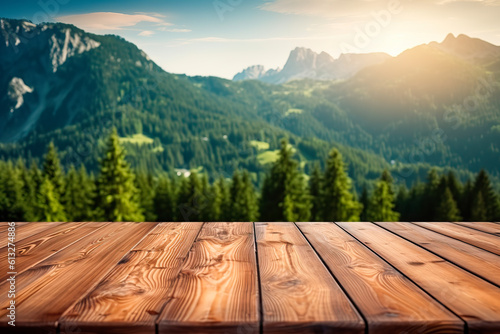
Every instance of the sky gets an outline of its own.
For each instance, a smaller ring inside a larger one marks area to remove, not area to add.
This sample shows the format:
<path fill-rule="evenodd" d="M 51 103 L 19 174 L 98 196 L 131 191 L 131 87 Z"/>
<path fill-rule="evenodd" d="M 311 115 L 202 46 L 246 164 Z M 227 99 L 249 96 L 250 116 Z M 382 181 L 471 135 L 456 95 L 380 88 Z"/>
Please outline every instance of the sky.
<path fill-rule="evenodd" d="M 140 0 L 17 0 L 0 2 L 0 17 L 28 19 L 35 23 L 48 22 L 58 22 L 71 23 L 91 33 L 120 35 L 143 50 L 160 66 L 168 72 L 231 78 L 246 67 L 259 64 L 269 68 L 283 67 L 291 50 L 297 47 L 306 47 L 318 52 L 324 51 L 336 58 L 342 53 L 386 52 L 394 56 L 411 47 L 433 41 L 442 41 L 448 33 L 469 35 L 500 45 L 500 0 Z"/>

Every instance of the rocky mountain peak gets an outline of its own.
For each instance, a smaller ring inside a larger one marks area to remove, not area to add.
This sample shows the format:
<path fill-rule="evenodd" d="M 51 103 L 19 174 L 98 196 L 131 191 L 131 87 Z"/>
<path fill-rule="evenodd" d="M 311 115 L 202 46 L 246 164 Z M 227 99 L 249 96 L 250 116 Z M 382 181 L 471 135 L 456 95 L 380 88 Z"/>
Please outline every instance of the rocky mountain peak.
<path fill-rule="evenodd" d="M 277 84 L 284 83 L 292 80 L 301 79 L 330 80 L 346 79 L 352 76 L 364 67 L 381 63 L 391 57 L 383 53 L 352 55 L 343 55 L 337 60 L 324 51 L 319 54 L 308 48 L 298 47 L 291 51 L 287 61 L 282 70 L 271 70 L 267 71 L 261 66 L 252 66 L 234 76 L 234 80 L 250 80 L 254 79 Z"/>
<path fill-rule="evenodd" d="M 0 32 L 4 43 L 0 43 L 0 49 L 4 55 L 8 55 L 7 58 L 15 61 L 18 55 L 26 51 L 37 53 L 41 56 L 46 59 L 45 64 L 53 73 L 70 58 L 77 54 L 81 54 L 95 48 L 99 47 L 100 43 L 91 38 L 81 30 L 69 25 L 55 24 L 49 23 L 36 25 L 29 21 L 25 20 L 20 20 L 0 19 Z"/>

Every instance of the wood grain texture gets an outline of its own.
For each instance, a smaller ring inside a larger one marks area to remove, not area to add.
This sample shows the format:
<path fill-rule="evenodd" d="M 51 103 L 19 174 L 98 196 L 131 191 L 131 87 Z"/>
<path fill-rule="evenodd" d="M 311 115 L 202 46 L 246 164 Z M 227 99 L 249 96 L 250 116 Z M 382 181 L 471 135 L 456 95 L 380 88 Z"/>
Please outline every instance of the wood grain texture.
<path fill-rule="evenodd" d="M 155 321 L 167 299 L 167 292 L 173 280 L 179 273 L 183 262 L 203 223 L 162 223 L 155 228 L 119 262 L 117 266 L 103 279 L 93 291 L 64 314 L 60 321 L 61 328 L 75 327 L 79 329 L 81 333 L 98 333 L 99 329 L 106 328 L 106 333 L 116 333 L 155 334 Z"/>
<path fill-rule="evenodd" d="M 169 294 L 169 299 L 158 321 L 158 328 L 160 333 L 259 333 L 259 296 L 255 249 L 252 223 L 205 223 L 188 256 Z"/>
<path fill-rule="evenodd" d="M 17 290 L 16 299 L 17 320 L 16 331 L 31 333 L 36 329 L 37 333 L 55 333 L 57 321 L 60 317 L 72 304 L 76 302 L 90 289 L 95 286 L 122 257 L 148 233 L 156 225 L 151 223 L 113 223 L 106 226 L 90 234 L 17 276 L 16 285 Z M 1 284 L 0 289 L 0 327 L 6 327 L 6 308 L 9 302 L 7 298 L 7 284 Z"/>
<path fill-rule="evenodd" d="M 500 333 L 500 256 L 494 253 L 497 223 L 421 223 L 297 223 L 35 223 L 19 223 L 17 227 L 17 263 L 20 273 L 16 278 L 17 327 L 8 327 L 6 320 L 9 283 L 0 281 L 0 333 L 119 334 L 194 333 L 221 334 L 273 333 L 363 333 L 365 325 L 358 310 L 366 320 L 366 333 L 450 333 L 463 331 L 466 322 L 466 333 Z M 0 272 L 5 271 L 5 255 L 0 247 Z M 0 235 L 6 231 L 7 223 L 0 223 Z M 439 232 L 420 225 L 440 228 Z"/>
<path fill-rule="evenodd" d="M 255 223 L 260 274 L 263 314 L 263 325 L 264 333 L 363 333 L 365 324 L 349 300 L 303 236 L 293 223 Z"/>
<path fill-rule="evenodd" d="M 299 227 L 350 297 L 362 313 L 368 324 L 368 333 L 374 334 L 399 333 L 433 333 L 437 332 L 460 333 L 464 332 L 464 323 L 435 300 L 375 254 L 335 224 L 331 223 L 297 223 Z"/>
<path fill-rule="evenodd" d="M 500 255 L 500 237 L 495 236 L 490 234 L 468 228 L 463 226 L 459 226 L 455 224 L 451 223 L 414 223 L 417 225 L 437 232 L 462 241 L 483 249 L 498 255 Z"/>
<path fill-rule="evenodd" d="M 472 229 L 496 235 L 496 236 L 500 236 L 500 224 L 491 222 L 455 222 L 455 224 L 462 226 L 468 227 Z"/>
<path fill-rule="evenodd" d="M 8 239 L 7 241 L 8 234 L 8 226 L 9 228 L 8 222 L 0 222 L 0 247 L 2 248 L 6 246 L 7 246 Z M 22 226 L 28 224 L 30 224 L 26 222 L 16 222 L 16 230 Z"/>
<path fill-rule="evenodd" d="M 35 235 L 57 225 L 62 223 L 56 223 L 52 222 L 50 223 L 16 223 L 16 231 L 15 242 L 17 243 L 23 240 L 28 237 Z M 2 248 L 7 246 L 7 241 L 8 232 L 7 227 L 7 223 L 4 224 L 0 230 L 0 241 L 1 239 L 0 245 Z M 0 251 L 4 251 L 1 248 Z"/>
<path fill-rule="evenodd" d="M 469 333 L 492 333 L 500 329 L 500 289 L 476 276 L 450 263 L 420 247 L 374 224 L 358 223 L 336 223 L 386 260 L 439 301 L 467 322 Z"/>
<path fill-rule="evenodd" d="M 500 256 L 491 253 L 458 240 L 446 236 L 410 223 L 376 223 L 379 225 L 417 244 L 422 247 L 435 253 L 441 257 L 462 267 L 500 286 Z"/>
<path fill-rule="evenodd" d="M 16 272 L 19 274 L 27 270 L 34 265 L 70 245 L 74 242 L 104 226 L 106 223 L 63 223 L 51 227 L 43 231 L 22 240 L 16 243 L 15 251 L 16 257 Z M 0 251 L 0 282 L 3 282 L 7 277 L 8 267 L 7 256 L 7 252 Z"/>

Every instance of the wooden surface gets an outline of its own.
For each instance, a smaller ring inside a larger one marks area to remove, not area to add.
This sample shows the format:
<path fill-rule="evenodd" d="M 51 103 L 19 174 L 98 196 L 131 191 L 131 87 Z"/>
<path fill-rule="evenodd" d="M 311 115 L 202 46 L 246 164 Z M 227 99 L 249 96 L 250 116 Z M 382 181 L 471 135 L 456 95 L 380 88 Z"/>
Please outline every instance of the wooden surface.
<path fill-rule="evenodd" d="M 264 333 L 315 333 L 319 328 L 326 332 L 345 333 L 363 333 L 364 328 L 363 321 L 350 301 L 303 236 L 293 223 L 256 223 L 256 228 L 262 297 L 263 319 Z"/>
<path fill-rule="evenodd" d="M 420 226 L 470 244 L 498 255 L 500 255 L 500 244 L 497 236 L 487 233 L 472 229 L 452 223 L 414 223 Z"/>
<path fill-rule="evenodd" d="M 494 330 L 500 330 L 500 289 L 478 277 L 448 262 L 444 259 L 406 240 L 399 237 L 393 233 L 374 224 L 356 223 L 339 223 L 340 226 L 371 249 L 440 302 L 464 320 L 471 331 L 488 333 Z"/>
<path fill-rule="evenodd" d="M 132 249 L 100 283 L 97 287 L 64 314 L 60 322 L 64 328 L 73 327 L 79 328 L 86 332 L 96 331 L 95 324 L 104 325 L 114 328 L 117 332 L 146 333 L 151 333 L 155 331 L 155 321 L 167 299 L 168 285 L 164 282 L 170 282 L 178 275 L 180 265 L 188 252 L 201 227 L 202 223 L 184 223 L 180 224 L 164 223 L 157 226 L 136 246 Z"/>
<path fill-rule="evenodd" d="M 378 225 L 386 228 L 404 238 L 428 250 L 465 269 L 470 271 L 484 279 L 488 280 L 494 284 L 500 286 L 500 256 L 489 252 L 466 243 L 435 232 L 410 223 L 378 223 Z"/>
<path fill-rule="evenodd" d="M 360 309 L 366 319 L 371 333 L 386 333 L 397 330 L 426 333 L 435 331 L 437 329 L 450 332 L 460 332 L 463 328 L 463 322 L 400 273 L 354 238 L 335 224 L 325 223 L 299 223 L 299 227 L 353 300 Z"/>
<path fill-rule="evenodd" d="M 158 320 L 159 333 L 219 333 L 223 332 L 236 333 L 239 328 L 244 328 L 246 333 L 259 333 L 259 306 L 258 279 L 254 240 L 254 231 L 252 223 L 213 223 L 204 225 L 185 261 L 177 278 L 173 283 L 168 296 L 169 300 Z"/>
<path fill-rule="evenodd" d="M 79 223 L 68 223 L 53 226 L 45 230 L 44 233 L 36 234 L 23 239 L 16 244 L 16 264 L 18 268 L 17 274 L 19 274 L 43 260 L 49 257 L 55 253 L 67 247 L 76 241 L 86 236 L 91 232 L 106 225 L 102 223 L 93 223 L 89 224 Z M 7 252 L 0 252 L 0 283 L 6 280 L 8 271 Z"/>
<path fill-rule="evenodd" d="M 16 227 L 16 328 L 7 324 L 8 293 L 10 286 L 7 281 L 7 223 L 0 223 L 0 277 L 0 333 L 148 334 L 167 333 L 219 333 L 223 334 L 280 333 L 500 333 L 500 237 L 497 223 L 22 223 Z"/>
<path fill-rule="evenodd" d="M 458 223 L 455 223 L 455 224 L 468 227 L 473 229 L 500 236 L 500 223 L 486 222 L 462 222 Z"/>

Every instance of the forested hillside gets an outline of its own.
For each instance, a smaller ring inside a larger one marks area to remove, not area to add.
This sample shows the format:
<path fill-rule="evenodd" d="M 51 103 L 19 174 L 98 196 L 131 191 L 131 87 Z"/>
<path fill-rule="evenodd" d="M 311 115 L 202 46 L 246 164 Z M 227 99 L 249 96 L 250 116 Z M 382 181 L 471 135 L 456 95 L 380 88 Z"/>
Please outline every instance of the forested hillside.
<path fill-rule="evenodd" d="M 21 159 L 16 164 L 0 162 L 0 220 L 5 221 L 254 221 L 459 221 L 494 221 L 500 219 L 500 202 L 486 172 L 482 171 L 464 185 L 451 173 L 440 175 L 434 170 L 430 172 L 425 183 L 418 183 L 408 190 L 405 186 L 396 187 L 389 171 L 383 170 L 372 190 L 364 189 L 359 197 L 354 190 L 352 180 L 348 175 L 343 158 L 337 149 L 332 149 L 325 162 L 324 171 L 316 164 L 309 179 L 301 172 L 295 149 L 285 139 L 281 142 L 277 160 L 266 174 L 262 189 L 256 189 L 247 170 L 236 171 L 230 179 L 220 178 L 210 183 L 207 174 L 191 173 L 187 178 L 164 174 L 156 177 L 147 173 L 133 172 L 126 160 L 126 151 L 121 145 L 117 133 L 114 129 L 106 143 L 101 155 L 98 174 L 89 174 L 83 166 L 77 169 L 72 165 L 67 173 L 62 170 L 56 149 L 50 143 L 41 168 L 34 164 L 28 167 Z"/>

